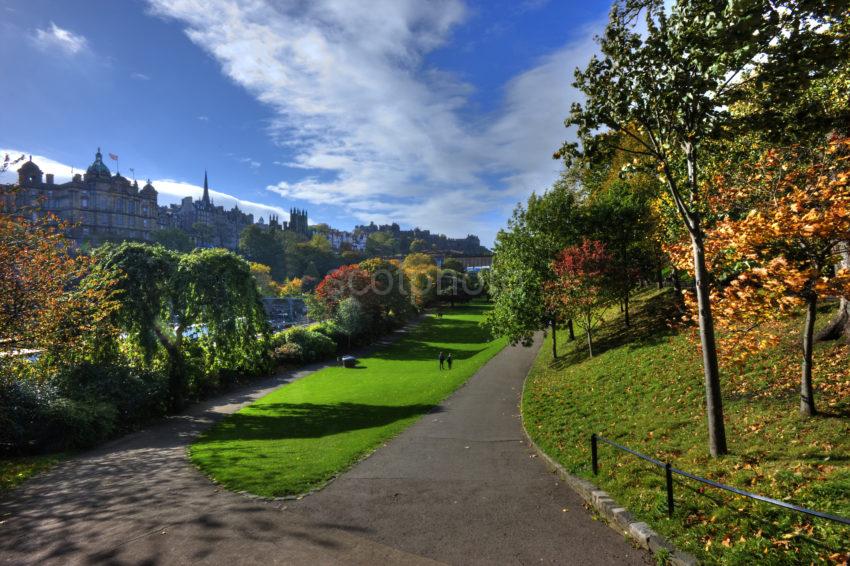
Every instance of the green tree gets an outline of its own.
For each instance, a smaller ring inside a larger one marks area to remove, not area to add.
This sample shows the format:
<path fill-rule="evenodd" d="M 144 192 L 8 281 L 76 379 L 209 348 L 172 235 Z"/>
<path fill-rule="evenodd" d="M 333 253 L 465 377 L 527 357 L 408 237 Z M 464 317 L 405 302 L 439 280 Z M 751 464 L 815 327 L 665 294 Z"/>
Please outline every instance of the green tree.
<path fill-rule="evenodd" d="M 489 274 L 488 289 L 494 304 L 486 319 L 486 324 L 493 334 L 507 337 L 512 344 L 531 345 L 534 333 L 549 327 L 555 333 L 559 323 L 566 323 L 573 339 L 570 321 L 559 320 L 556 312 L 548 308 L 543 291 L 546 282 L 553 280 L 552 262 L 561 249 L 579 240 L 583 221 L 579 202 L 572 177 L 565 174 L 542 196 L 532 195 L 525 206 L 517 206 L 506 228 L 497 234 L 494 252 L 493 266 Z M 553 353 L 557 358 L 557 341 L 553 339 Z"/>
<path fill-rule="evenodd" d="M 367 239 L 365 249 L 367 256 L 374 257 L 385 257 L 392 256 L 398 253 L 398 243 L 391 233 L 383 231 L 371 233 Z"/>
<path fill-rule="evenodd" d="M 190 252 L 194 247 L 191 237 L 184 231 L 178 228 L 167 228 L 152 232 L 151 237 L 154 243 L 159 244 L 168 249 L 179 252 Z"/>
<path fill-rule="evenodd" d="M 456 258 L 446 258 L 443 262 L 442 268 L 446 270 L 451 270 L 460 273 L 465 273 L 465 268 L 460 260 Z"/>
<path fill-rule="evenodd" d="M 250 261 L 269 266 L 271 277 L 278 282 L 285 282 L 287 278 L 287 266 L 285 248 L 285 243 L 282 236 L 283 232 L 273 231 L 256 224 L 245 227 L 240 236 L 238 248 L 241 255 Z"/>
<path fill-rule="evenodd" d="M 257 369 L 264 355 L 268 326 L 257 288 L 247 263 L 236 255 L 221 249 L 198 249 L 188 254 L 179 255 L 160 246 L 126 242 L 119 245 L 107 244 L 95 250 L 103 277 L 111 281 L 114 289 L 119 292 L 119 308 L 116 315 L 118 325 L 127 333 L 129 339 L 140 347 L 148 364 L 161 347 L 166 356 L 172 408 L 179 409 L 187 399 L 189 374 L 184 353 L 185 334 L 192 325 L 205 327 L 205 334 L 201 339 L 205 346 L 207 368 L 214 371 L 222 368 L 241 369 Z"/>
<path fill-rule="evenodd" d="M 409 248 L 409 252 L 412 253 L 427 251 L 429 247 L 426 241 L 422 239 L 416 238 L 411 241 Z"/>
<path fill-rule="evenodd" d="M 772 2 L 764 0 L 720 4 L 713 0 L 680 0 L 667 10 L 662 0 L 623 0 L 613 6 L 608 26 L 600 40 L 602 58 L 594 56 L 585 70 L 577 70 L 575 86 L 585 94 L 585 103 L 575 103 L 566 126 L 576 126 L 580 144 L 566 143 L 557 155 L 575 158 L 595 158 L 625 136 L 639 145 L 632 153 L 651 162 L 663 178 L 691 241 L 705 382 L 710 451 L 713 457 L 727 452 L 714 328 L 709 293 L 709 272 L 706 265 L 703 221 L 705 198 L 702 192 L 704 178 L 702 150 L 705 141 L 721 136 L 730 122 L 729 108 L 746 93 L 742 87 L 752 78 L 781 73 L 785 92 L 773 90 L 778 100 L 794 95 L 786 86 L 808 83 L 808 53 L 796 59 L 793 50 L 821 43 L 815 36 L 826 11 L 825 3 L 791 0 Z M 643 15 L 646 31 L 638 24 Z"/>
<path fill-rule="evenodd" d="M 355 297 L 349 297 L 342 300 L 338 303 L 334 317 L 335 322 L 340 330 L 348 339 L 348 348 L 351 348 L 351 338 L 364 332 L 367 328 L 367 322 L 360 302 Z"/>

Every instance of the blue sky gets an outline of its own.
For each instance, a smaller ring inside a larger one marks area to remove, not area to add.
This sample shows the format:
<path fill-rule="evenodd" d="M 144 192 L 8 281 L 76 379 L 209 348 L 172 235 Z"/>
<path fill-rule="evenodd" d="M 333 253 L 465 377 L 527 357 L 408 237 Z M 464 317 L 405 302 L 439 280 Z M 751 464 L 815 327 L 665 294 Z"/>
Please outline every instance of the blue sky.
<path fill-rule="evenodd" d="M 158 0 L 132 1 L 0 0 L 0 66 L 7 81 L 1 91 L 0 151 L 33 153 L 42 167 L 61 176 L 89 164 L 97 147 L 118 155 L 122 174 L 153 179 L 163 202 L 175 202 L 183 193 L 196 195 L 206 168 L 218 202 L 262 214 L 295 206 L 308 209 L 312 220 L 347 230 L 359 223 L 394 221 L 456 236 L 477 233 L 488 246 L 516 203 L 551 184 L 560 169 L 550 154 L 568 134 L 561 124 L 577 94 L 569 87 L 575 66 L 585 64 L 595 47 L 591 37 L 602 30 L 610 3 L 606 1 L 318 0 Z"/>

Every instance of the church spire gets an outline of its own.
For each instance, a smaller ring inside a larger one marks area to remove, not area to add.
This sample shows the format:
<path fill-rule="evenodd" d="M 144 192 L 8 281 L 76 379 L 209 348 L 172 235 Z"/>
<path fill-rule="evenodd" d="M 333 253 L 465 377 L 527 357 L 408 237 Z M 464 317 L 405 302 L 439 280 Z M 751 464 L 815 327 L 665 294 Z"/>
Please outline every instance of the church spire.
<path fill-rule="evenodd" d="M 202 201 L 205 205 L 210 205 L 210 201 L 208 185 L 207 171 L 205 169 L 204 183 L 204 187 Z"/>

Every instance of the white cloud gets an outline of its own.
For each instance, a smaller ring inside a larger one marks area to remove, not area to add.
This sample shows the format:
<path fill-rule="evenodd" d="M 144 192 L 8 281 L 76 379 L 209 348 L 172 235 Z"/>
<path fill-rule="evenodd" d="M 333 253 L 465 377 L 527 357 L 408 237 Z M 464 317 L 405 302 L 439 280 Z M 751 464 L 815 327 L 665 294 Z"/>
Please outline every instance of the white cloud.
<path fill-rule="evenodd" d="M 562 123 L 575 96 L 570 86 L 574 66 L 585 63 L 595 49 L 590 33 L 539 61 L 536 66 L 505 84 L 503 106 L 492 116 L 468 118 L 467 101 L 474 88 L 448 73 L 426 65 L 427 53 L 449 42 L 451 31 L 465 20 L 468 11 L 461 0 L 441 0 L 431 4 L 416 0 L 388 0 L 353 3 L 343 0 L 273 3 L 261 0 L 148 0 L 154 14 L 182 21 L 189 38 L 219 61 L 224 74 L 276 111 L 270 133 L 273 139 L 293 157 L 274 163 L 305 170 L 302 178 L 271 185 L 269 191 L 314 203 L 335 204 L 359 219 L 387 219 L 462 236 L 481 224 L 483 213 L 501 211 L 533 190 L 545 189 L 556 177 L 560 166 L 550 156 L 567 135 Z M 540 7 L 542 0 L 530 0 L 525 8 Z M 493 235 L 496 226 L 483 229 Z"/>
<path fill-rule="evenodd" d="M 256 169 L 260 168 L 262 164 L 254 159 L 250 157 L 243 157 L 238 159 L 239 162 L 248 165 L 251 169 Z"/>
<path fill-rule="evenodd" d="M 204 115 L 200 115 L 196 118 L 200 121 L 207 122 L 209 121 L 209 117 Z"/>
<path fill-rule="evenodd" d="M 134 72 L 129 76 L 132 78 L 138 80 L 146 81 L 150 80 L 150 76 L 140 72 Z"/>
<path fill-rule="evenodd" d="M 238 198 L 226 193 L 210 189 L 210 195 L 215 204 L 223 206 L 227 210 L 237 205 L 242 211 L 253 214 L 256 222 L 261 216 L 266 219 L 273 213 L 284 219 L 288 219 L 290 213 L 282 207 L 263 204 Z M 151 182 L 158 193 L 158 203 L 163 206 L 172 203 L 179 203 L 185 196 L 190 196 L 196 199 L 201 199 L 203 192 L 202 186 L 171 179 L 152 179 Z M 74 173 L 84 174 L 87 166 L 80 167 L 68 165 L 41 155 L 32 155 L 32 160 L 45 173 L 53 173 L 55 183 L 60 184 L 70 181 Z M 0 183 L 11 183 L 17 181 L 17 171 L 24 162 L 20 162 L 5 172 L 0 174 Z M 20 150 L 0 148 L 0 160 L 8 154 L 11 161 L 25 154 L 28 160 L 29 154 Z M 139 178 L 140 187 L 144 184 L 145 180 Z"/>
<path fill-rule="evenodd" d="M 69 30 L 64 29 L 51 22 L 49 29 L 36 29 L 34 40 L 36 45 L 44 51 L 58 50 L 64 54 L 71 56 L 77 55 L 88 50 L 88 44 L 86 38 Z"/>

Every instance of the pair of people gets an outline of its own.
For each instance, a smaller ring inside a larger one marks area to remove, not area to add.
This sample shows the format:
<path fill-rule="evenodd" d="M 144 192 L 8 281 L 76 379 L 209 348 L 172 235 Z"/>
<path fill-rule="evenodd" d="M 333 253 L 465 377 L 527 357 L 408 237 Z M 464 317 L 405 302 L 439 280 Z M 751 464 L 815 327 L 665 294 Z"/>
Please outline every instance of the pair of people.
<path fill-rule="evenodd" d="M 452 354 L 448 352 L 448 355 L 444 355 L 441 351 L 438 358 L 439 362 L 439 369 L 441 370 L 445 369 L 445 365 L 450 371 L 452 368 Z"/>

